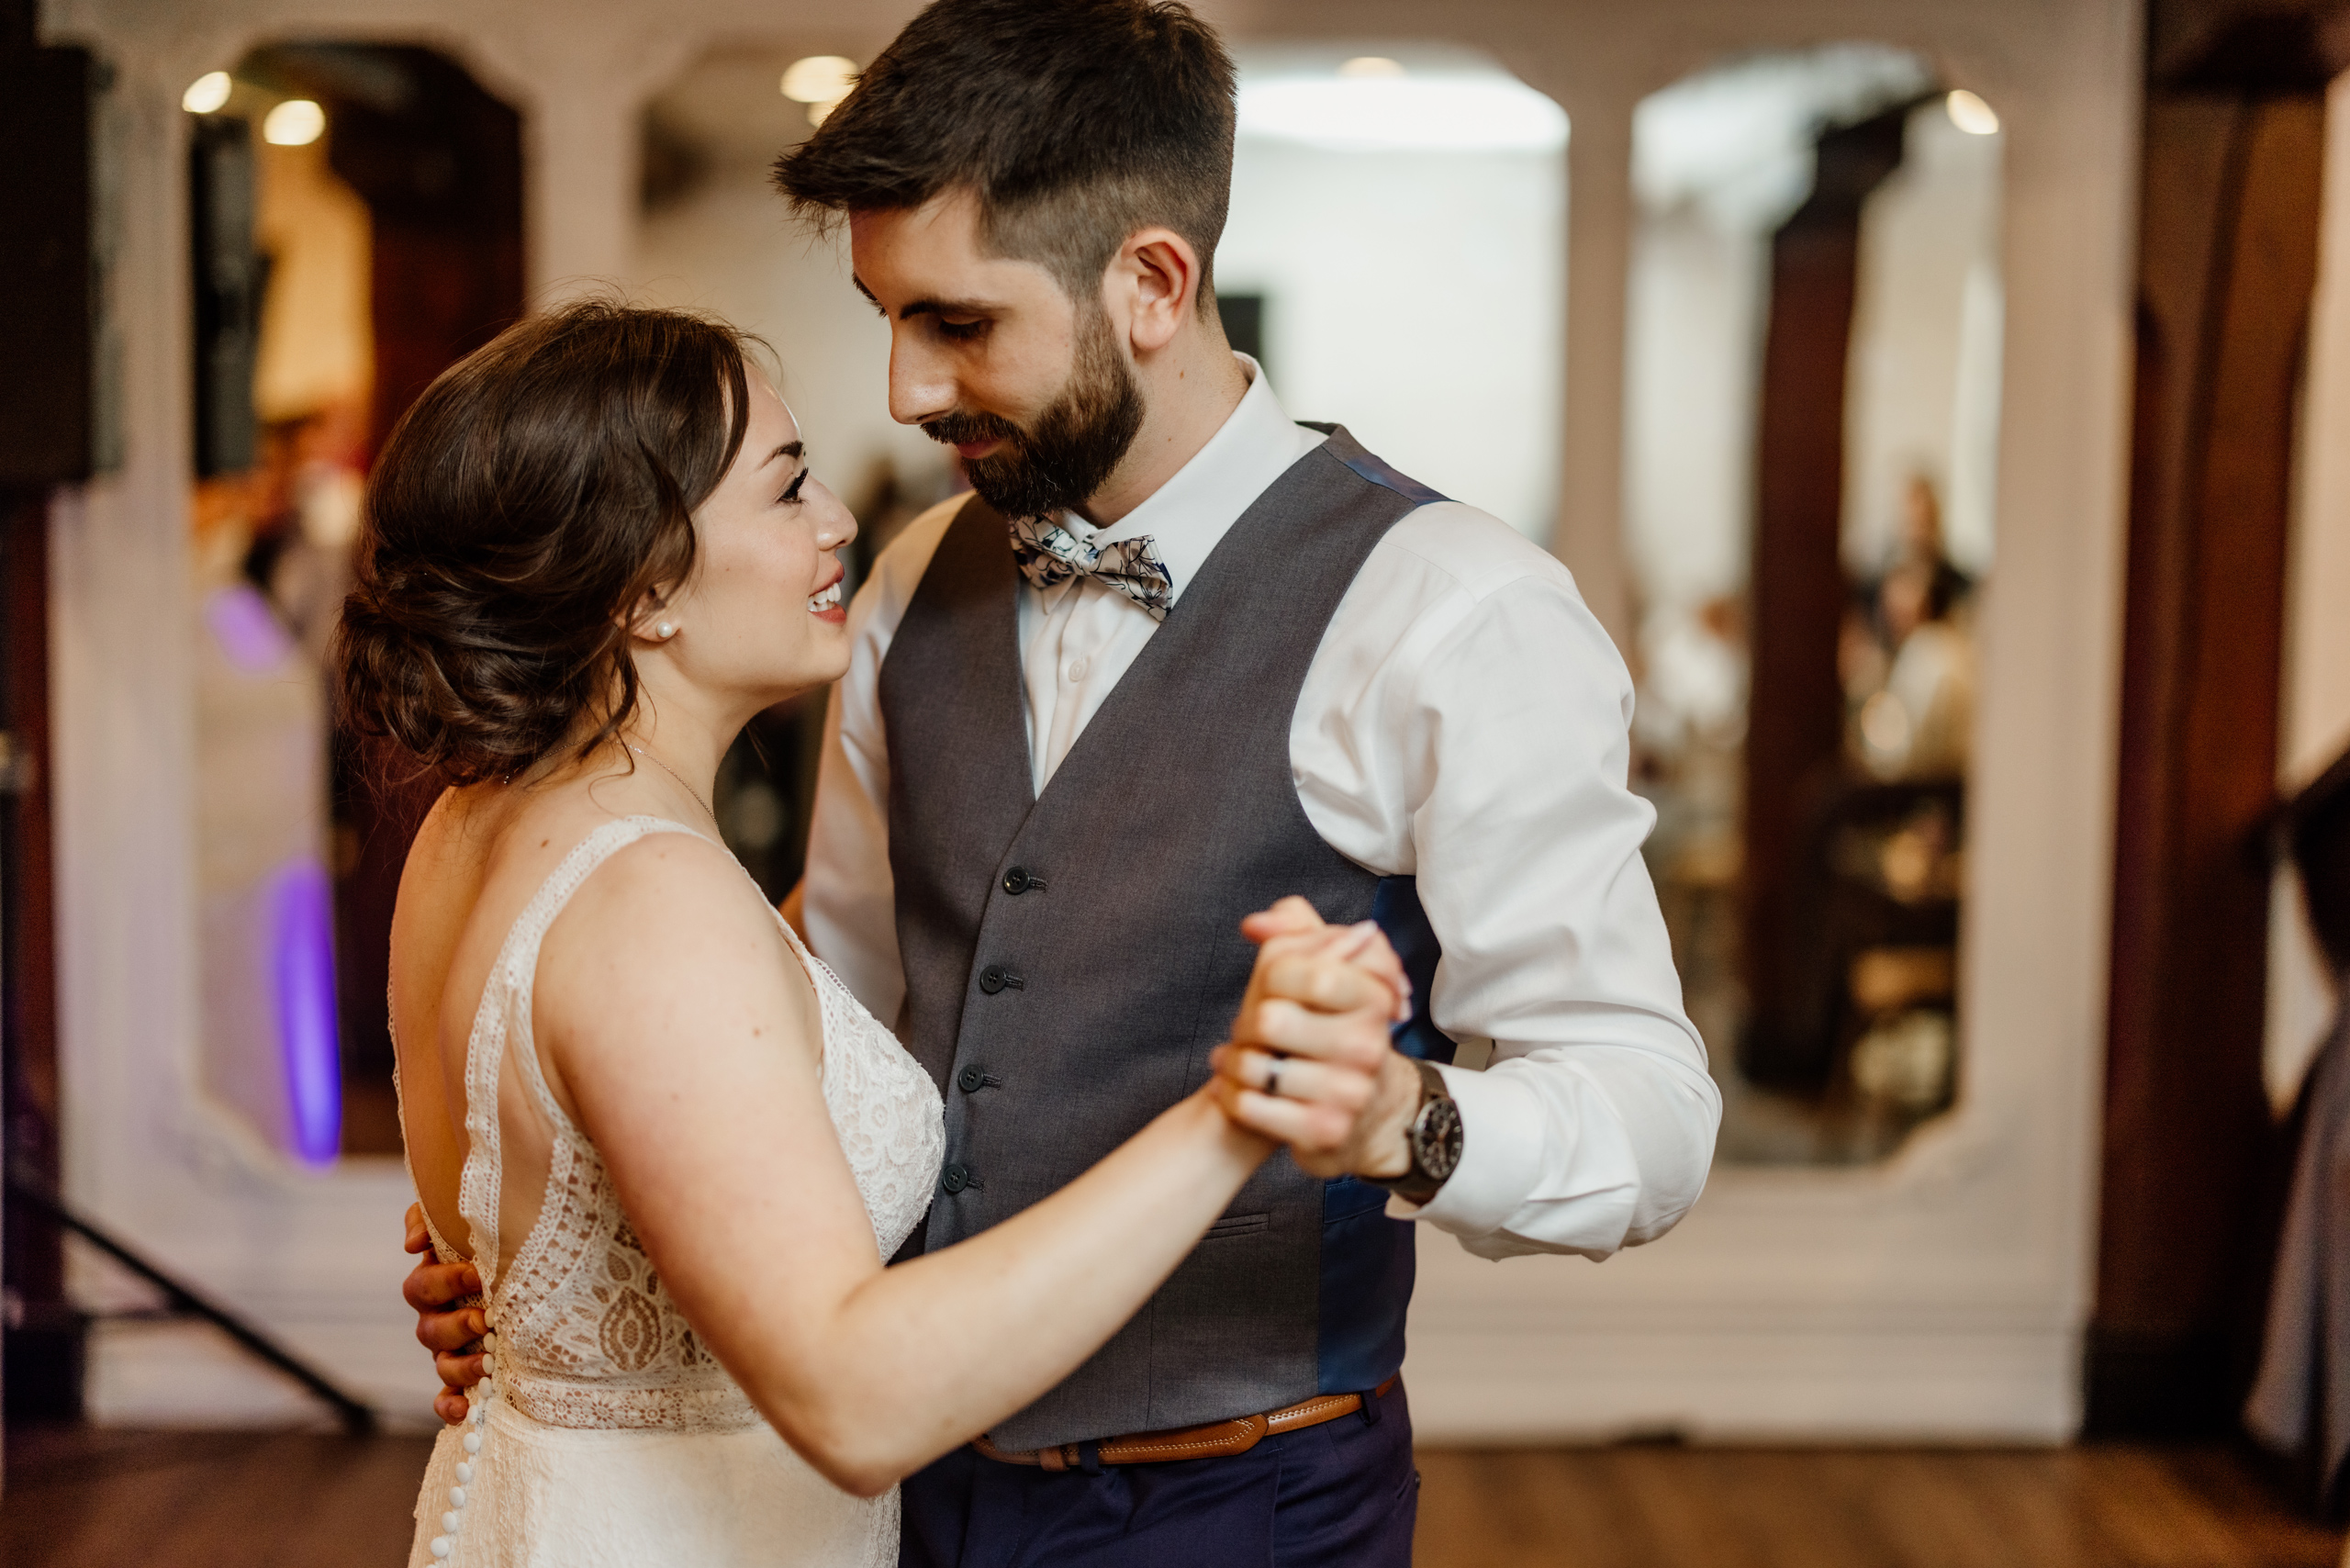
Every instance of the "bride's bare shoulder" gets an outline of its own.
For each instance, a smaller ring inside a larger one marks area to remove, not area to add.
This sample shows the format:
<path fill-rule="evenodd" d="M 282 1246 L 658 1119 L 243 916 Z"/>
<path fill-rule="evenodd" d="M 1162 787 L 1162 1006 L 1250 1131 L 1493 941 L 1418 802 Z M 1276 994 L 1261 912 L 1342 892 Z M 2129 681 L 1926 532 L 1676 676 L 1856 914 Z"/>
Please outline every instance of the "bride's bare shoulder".
<path fill-rule="evenodd" d="M 612 854 L 573 894 L 549 928 L 540 952 L 534 1001 L 554 1092 L 566 1103 L 581 1074 L 618 1073 L 599 1081 L 637 1083 L 670 1054 L 642 1052 L 643 1040 L 687 1036 L 713 1050 L 724 1040 L 755 1050 L 785 1039 L 816 1051 L 822 1027 L 812 984 L 787 944 L 772 906 L 725 849 L 696 833 L 645 834 Z"/>
<path fill-rule="evenodd" d="M 394 913 L 392 934 L 396 972 L 400 956 L 421 946 L 436 952 L 453 944 L 480 894 L 487 860 L 468 824 L 470 812 L 463 790 L 448 790 L 438 798 L 413 835 L 402 870 Z"/>
<path fill-rule="evenodd" d="M 748 941 L 765 948 L 779 939 L 771 908 L 729 851 L 700 832 L 651 832 L 615 851 L 575 892 L 549 932 L 549 952 L 576 946 L 600 954 L 666 951 L 712 942 L 736 946 Z"/>

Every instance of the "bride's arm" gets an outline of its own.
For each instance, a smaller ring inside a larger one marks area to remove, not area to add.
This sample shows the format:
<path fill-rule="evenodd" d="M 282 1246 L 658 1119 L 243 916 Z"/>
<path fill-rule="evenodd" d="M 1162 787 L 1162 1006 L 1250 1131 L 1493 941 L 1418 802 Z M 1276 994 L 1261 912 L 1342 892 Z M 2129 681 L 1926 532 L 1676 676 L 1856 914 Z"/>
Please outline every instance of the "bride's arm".
<path fill-rule="evenodd" d="M 887 1271 L 822 1100 L 817 1003 L 767 914 L 735 868 L 707 846 L 666 834 L 625 850 L 577 895 L 549 934 L 538 973 L 537 1018 L 563 1097 L 599 1148 L 635 1229 L 683 1313 L 786 1439 L 838 1485 L 869 1495 L 1032 1402 L 1102 1344 L 1168 1276 L 1275 1145 L 1232 1125 L 1214 1097 L 1234 1092 L 1225 1079 L 1181 1102 L 1060 1193 L 957 1246 Z M 1321 1002 L 1360 1001 L 1356 1030 L 1365 1056 L 1384 1052 L 1388 991 L 1337 958 L 1346 932 L 1281 938 L 1275 953 Z M 1352 1124 L 1346 1107 L 1325 1104 L 1308 1136 L 1337 1139 Z"/>

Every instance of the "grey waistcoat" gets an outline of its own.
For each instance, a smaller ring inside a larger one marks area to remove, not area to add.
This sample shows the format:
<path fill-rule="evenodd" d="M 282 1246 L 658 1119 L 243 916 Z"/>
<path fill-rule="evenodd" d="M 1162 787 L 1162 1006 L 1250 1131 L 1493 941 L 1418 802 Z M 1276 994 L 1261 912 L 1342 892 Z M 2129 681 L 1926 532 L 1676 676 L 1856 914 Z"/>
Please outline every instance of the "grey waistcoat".
<path fill-rule="evenodd" d="M 1017 1213 L 1065 1185 L 1206 1080 L 1208 1052 L 1225 1038 L 1255 958 L 1237 927 L 1243 914 L 1299 892 L 1333 923 L 1369 917 L 1382 879 L 1330 848 L 1305 818 L 1292 774 L 1289 733 L 1300 688 L 1335 609 L 1379 538 L 1434 493 L 1401 477 L 1335 428 L 1328 442 L 1294 464 L 1235 522 L 1038 796 L 1034 792 L 1016 626 L 1017 576 L 1002 519 L 974 497 L 954 519 L 907 609 L 879 672 L 890 763 L 890 850 L 908 995 L 902 1036 L 945 1094 L 948 1162 L 923 1245 L 943 1248 Z M 1411 1279 L 1409 1227 L 1378 1216 L 1375 1188 L 1329 1225 L 1353 1251 L 1334 1274 L 1324 1184 L 1281 1154 L 1270 1159 L 1138 1316 L 1069 1379 L 990 1434 L 1002 1447 L 1028 1449 L 1232 1417 L 1312 1397 L 1326 1373 L 1368 1387 L 1401 1357 L 1401 1318 Z M 1326 1280 L 1376 1279 L 1387 1327 L 1333 1372 L 1332 1312 L 1360 1304 L 1322 1301 Z"/>

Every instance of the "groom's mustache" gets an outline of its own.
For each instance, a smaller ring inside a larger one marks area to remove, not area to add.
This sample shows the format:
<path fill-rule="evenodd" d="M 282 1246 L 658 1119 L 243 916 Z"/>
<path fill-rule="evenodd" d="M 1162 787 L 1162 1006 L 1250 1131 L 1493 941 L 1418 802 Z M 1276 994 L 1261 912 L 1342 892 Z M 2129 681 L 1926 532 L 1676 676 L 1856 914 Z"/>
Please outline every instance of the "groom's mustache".
<path fill-rule="evenodd" d="M 993 414 L 957 412 L 922 424 L 921 428 L 926 436 L 943 444 L 958 446 L 993 440 L 1018 442 L 1025 433 L 1010 420 Z"/>

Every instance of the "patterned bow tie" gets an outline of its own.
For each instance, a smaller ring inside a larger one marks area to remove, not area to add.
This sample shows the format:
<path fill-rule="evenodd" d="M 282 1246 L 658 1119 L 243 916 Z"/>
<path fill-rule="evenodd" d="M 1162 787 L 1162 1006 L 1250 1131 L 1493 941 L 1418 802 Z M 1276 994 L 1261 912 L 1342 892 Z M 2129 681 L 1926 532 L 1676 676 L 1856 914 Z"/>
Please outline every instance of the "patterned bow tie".
<path fill-rule="evenodd" d="M 1045 518 L 1014 519 L 1009 526 L 1017 566 L 1032 586 L 1043 591 L 1079 577 L 1091 577 L 1132 600 L 1157 621 L 1163 621 L 1171 604 L 1171 575 L 1156 551 L 1154 539 L 1147 535 L 1104 544 L 1082 543 L 1066 529 Z"/>

